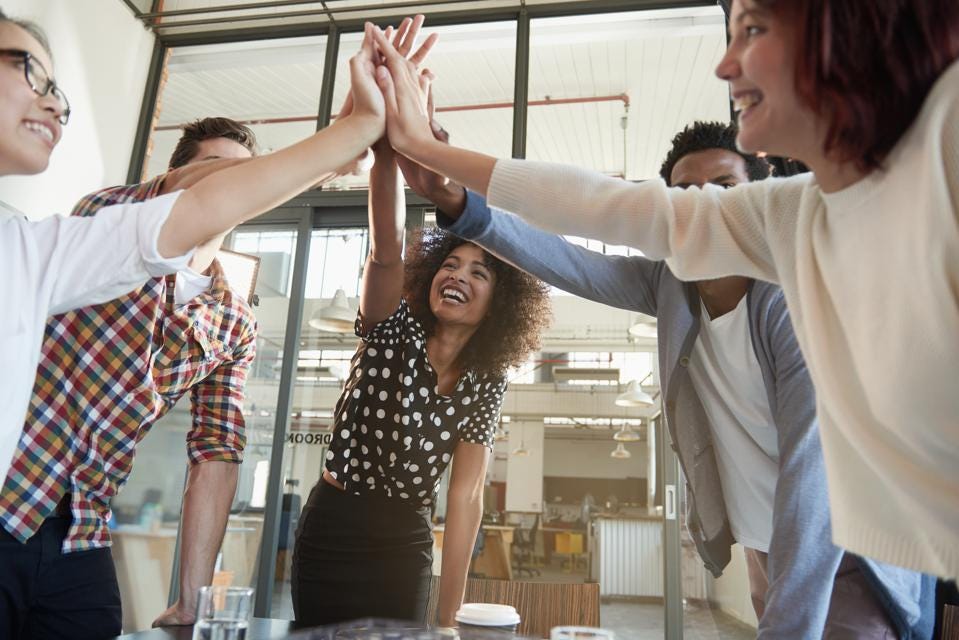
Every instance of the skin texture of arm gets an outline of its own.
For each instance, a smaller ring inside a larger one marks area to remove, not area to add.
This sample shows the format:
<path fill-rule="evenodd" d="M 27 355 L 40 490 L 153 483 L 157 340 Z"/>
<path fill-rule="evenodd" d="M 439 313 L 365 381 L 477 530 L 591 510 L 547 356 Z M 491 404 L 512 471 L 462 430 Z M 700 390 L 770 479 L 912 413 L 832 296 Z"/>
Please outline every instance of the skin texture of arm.
<path fill-rule="evenodd" d="M 455 626 L 455 613 L 462 604 L 470 560 L 477 533 L 482 519 L 484 482 L 490 451 L 485 445 L 460 442 L 454 452 L 447 503 L 447 516 L 444 535 L 438 616 L 440 626 Z"/>
<path fill-rule="evenodd" d="M 211 461 L 191 465 L 183 500 L 181 541 L 180 592 L 179 599 L 153 622 L 153 627 L 191 624 L 195 621 L 196 597 L 200 587 L 211 584 L 216 557 L 221 546 L 238 480 L 239 464 L 225 461 Z"/>
<path fill-rule="evenodd" d="M 370 252 L 364 267 L 360 301 L 360 313 L 365 327 L 375 326 L 395 311 L 401 300 L 404 276 L 403 249 L 405 234 L 405 195 L 395 153 L 384 137 L 373 146 L 375 162 L 371 171 L 369 198 Z M 435 36 L 431 36 L 413 55 L 409 55 L 423 22 L 423 15 L 411 20 L 403 20 L 393 40 L 398 55 L 415 68 L 425 57 L 435 42 Z M 420 82 L 429 83 L 429 77 L 420 75 Z"/>

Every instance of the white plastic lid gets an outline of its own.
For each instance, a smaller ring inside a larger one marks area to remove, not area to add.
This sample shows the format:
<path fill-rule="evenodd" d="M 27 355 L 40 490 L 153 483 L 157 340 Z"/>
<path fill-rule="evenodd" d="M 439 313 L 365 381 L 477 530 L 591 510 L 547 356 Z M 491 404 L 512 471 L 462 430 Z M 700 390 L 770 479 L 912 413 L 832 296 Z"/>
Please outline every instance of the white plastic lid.
<path fill-rule="evenodd" d="M 464 603 L 457 612 L 455 618 L 457 622 L 480 626 L 505 626 L 514 625 L 520 623 L 520 617 L 515 608 L 507 605 L 486 603 Z"/>

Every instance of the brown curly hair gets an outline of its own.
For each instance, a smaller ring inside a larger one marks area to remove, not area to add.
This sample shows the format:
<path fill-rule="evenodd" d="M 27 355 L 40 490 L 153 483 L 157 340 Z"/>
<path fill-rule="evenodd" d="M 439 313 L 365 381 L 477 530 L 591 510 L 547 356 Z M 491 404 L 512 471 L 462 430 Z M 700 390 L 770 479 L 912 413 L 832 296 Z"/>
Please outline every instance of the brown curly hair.
<path fill-rule="evenodd" d="M 484 250 L 487 265 L 496 277 L 488 315 L 473 335 L 461 353 L 460 360 L 465 367 L 480 374 L 503 375 L 508 368 L 523 363 L 531 352 L 539 348 L 541 331 L 550 323 L 551 309 L 548 285 L 493 256 Z M 470 242 L 438 229 L 420 229 L 414 236 L 408 247 L 405 265 L 404 297 L 429 337 L 433 332 L 437 320 L 430 309 L 429 297 L 433 278 L 448 255 L 459 246 Z"/>

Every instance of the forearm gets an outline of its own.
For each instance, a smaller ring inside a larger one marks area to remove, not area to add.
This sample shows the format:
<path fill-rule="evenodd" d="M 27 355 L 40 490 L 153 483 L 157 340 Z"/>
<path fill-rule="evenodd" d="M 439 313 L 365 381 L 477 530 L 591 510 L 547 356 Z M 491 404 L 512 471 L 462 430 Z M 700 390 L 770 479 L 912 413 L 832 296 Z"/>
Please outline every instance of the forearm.
<path fill-rule="evenodd" d="M 195 609 L 197 591 L 202 586 L 211 584 L 215 561 L 222 542 L 238 480 L 239 464 L 219 461 L 211 461 L 191 465 L 183 501 L 180 576 L 180 602 L 182 607 L 190 611 Z"/>
<path fill-rule="evenodd" d="M 475 192 L 486 195 L 496 159 L 492 157 L 476 152 L 454 147 L 434 139 L 414 146 L 404 151 L 405 155 L 415 162 L 449 178 L 453 182 Z"/>
<path fill-rule="evenodd" d="M 291 147 L 212 173 L 181 194 L 160 232 L 158 247 L 161 256 L 181 255 L 205 241 L 245 221 L 279 205 L 312 186 L 321 176 L 330 174 L 357 156 L 382 133 L 381 124 L 369 117 L 350 115 Z"/>
<path fill-rule="evenodd" d="M 444 536 L 438 612 L 438 621 L 441 626 L 455 626 L 455 615 L 462 603 L 464 595 L 468 570 L 477 533 L 482 517 L 482 492 L 479 496 L 473 495 L 459 498 L 449 497 Z"/>
<path fill-rule="evenodd" d="M 370 174 L 369 211 L 371 255 L 373 262 L 380 265 L 391 265 L 402 260 L 402 254 L 405 230 L 405 195 L 399 170 L 391 153 L 376 153 L 374 165 Z"/>

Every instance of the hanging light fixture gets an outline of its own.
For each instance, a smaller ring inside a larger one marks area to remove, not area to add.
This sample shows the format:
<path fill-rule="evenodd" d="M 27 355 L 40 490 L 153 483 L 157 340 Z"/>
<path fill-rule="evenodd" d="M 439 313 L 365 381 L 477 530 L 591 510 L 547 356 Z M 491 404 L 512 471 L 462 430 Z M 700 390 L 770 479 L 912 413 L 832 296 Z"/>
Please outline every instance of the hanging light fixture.
<path fill-rule="evenodd" d="M 657 333 L 656 318 L 642 314 L 638 314 L 637 321 L 630 326 L 627 333 L 633 338 L 656 339 L 658 335 Z"/>
<path fill-rule="evenodd" d="M 356 318 L 356 311 L 352 309 L 346 296 L 345 291 L 338 287 L 330 304 L 315 311 L 308 323 L 311 327 L 323 331 L 335 333 L 347 333 L 352 332 Z"/>
<path fill-rule="evenodd" d="M 620 429 L 613 435 L 613 439 L 618 442 L 636 442 L 641 440 L 641 436 L 632 429 L 628 424 L 624 423 Z"/>
<path fill-rule="evenodd" d="M 643 391 L 637 380 L 631 380 L 628 384 L 625 392 L 616 397 L 615 404 L 619 406 L 627 407 L 632 406 L 647 406 L 655 404 L 654 400 L 650 395 Z"/>
<path fill-rule="evenodd" d="M 614 450 L 610 453 L 610 457 L 617 459 L 627 459 L 631 457 L 631 452 L 626 449 L 623 442 L 619 442 Z"/>
<path fill-rule="evenodd" d="M 513 450 L 511 453 L 513 456 L 522 457 L 527 457 L 530 455 L 530 451 L 525 447 L 525 429 L 521 429 L 520 432 L 521 437 L 521 441 L 519 447 Z"/>
<path fill-rule="evenodd" d="M 505 430 L 503 425 L 502 415 L 493 434 L 494 441 L 498 442 L 503 441 L 508 439 L 508 434 Z"/>

